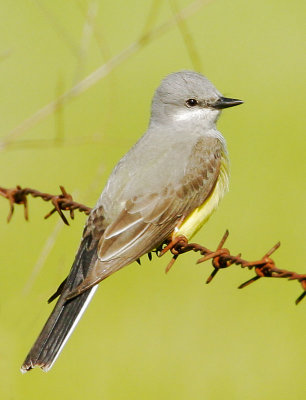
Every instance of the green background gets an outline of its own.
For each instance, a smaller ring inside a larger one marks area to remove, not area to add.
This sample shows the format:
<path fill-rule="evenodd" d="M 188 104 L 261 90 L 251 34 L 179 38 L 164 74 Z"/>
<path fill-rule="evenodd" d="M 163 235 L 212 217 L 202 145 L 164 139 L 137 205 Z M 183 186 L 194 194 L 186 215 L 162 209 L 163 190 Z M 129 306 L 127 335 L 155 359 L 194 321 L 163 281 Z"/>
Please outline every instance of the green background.
<path fill-rule="evenodd" d="M 187 8 L 173 24 L 173 14 L 191 5 L 192 1 L 41 1 L 2 0 L 0 32 L 0 186 L 12 187 L 18 184 L 56 194 L 62 184 L 81 202 L 94 206 L 113 166 L 147 128 L 152 93 L 166 74 L 183 69 L 195 69 L 205 74 L 224 95 L 244 99 L 245 105 L 224 111 L 218 126 L 227 139 L 231 160 L 231 187 L 217 212 L 194 240 L 213 249 L 227 227 L 230 231 L 228 246 L 234 254 L 240 252 L 248 259 L 258 259 L 279 239 L 283 244 L 274 257 L 278 267 L 305 272 L 304 241 L 305 223 L 305 3 L 300 0 L 234 0 L 196 1 L 197 8 L 188 14 Z M 18 206 L 10 224 L 6 223 L 8 205 L 6 199 L 0 199 L 1 242 L 0 265 L 0 353 L 0 399 L 214 399 L 305 399 L 305 301 L 296 307 L 293 300 L 302 292 L 297 282 L 264 279 L 243 290 L 237 290 L 237 286 L 254 275 L 236 267 L 220 273 L 212 284 L 205 286 L 205 280 L 211 270 L 210 264 L 195 265 L 196 254 L 182 256 L 167 276 L 163 273 L 170 256 L 150 262 L 144 257 L 141 268 L 135 263 L 103 282 L 81 322 L 52 370 L 46 374 L 37 369 L 25 375 L 19 373 L 19 367 L 52 308 L 46 301 L 67 274 L 79 243 L 85 216 L 78 213 L 70 227 L 65 227 L 56 215 L 45 221 L 43 217 L 51 206 L 37 199 L 30 199 L 30 222 L 24 222 L 22 208 Z M 123 58 L 108 67 L 104 77 L 93 82 L 91 87 L 41 120 L 27 126 L 25 120 L 121 52 Z M 143 33 L 149 33 L 145 40 L 136 45 Z"/>

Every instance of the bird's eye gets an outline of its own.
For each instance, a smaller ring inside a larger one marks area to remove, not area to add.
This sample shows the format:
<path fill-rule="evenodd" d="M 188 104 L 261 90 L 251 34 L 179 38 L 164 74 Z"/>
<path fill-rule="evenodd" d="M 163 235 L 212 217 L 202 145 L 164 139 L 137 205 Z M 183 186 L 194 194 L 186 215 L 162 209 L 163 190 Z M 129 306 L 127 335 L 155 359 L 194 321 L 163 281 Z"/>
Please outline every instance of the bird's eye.
<path fill-rule="evenodd" d="M 187 107 L 193 107 L 197 105 L 198 105 L 198 101 L 196 99 L 190 98 L 192 99 L 188 99 L 186 102 Z"/>

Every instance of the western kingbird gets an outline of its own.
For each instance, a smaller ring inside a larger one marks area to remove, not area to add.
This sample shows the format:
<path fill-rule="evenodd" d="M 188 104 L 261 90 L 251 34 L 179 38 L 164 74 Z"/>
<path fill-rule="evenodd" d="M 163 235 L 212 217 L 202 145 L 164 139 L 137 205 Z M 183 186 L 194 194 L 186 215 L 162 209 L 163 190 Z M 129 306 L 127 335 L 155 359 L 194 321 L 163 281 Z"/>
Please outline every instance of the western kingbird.
<path fill-rule="evenodd" d="M 242 104 L 241 100 L 223 97 L 210 81 L 200 74 L 190 71 L 181 71 L 167 76 L 161 83 L 153 97 L 150 122 L 147 131 L 114 168 L 96 205 L 89 215 L 78 252 L 67 279 L 62 283 L 51 299 L 60 295 L 58 302 L 21 367 L 21 371 L 25 372 L 37 366 L 47 371 L 51 368 L 89 303 L 100 281 L 154 249 L 167 240 L 183 235 L 189 240 L 207 220 L 228 188 L 229 178 L 229 164 L 225 139 L 216 128 L 216 122 L 220 114 L 221 109 Z"/>

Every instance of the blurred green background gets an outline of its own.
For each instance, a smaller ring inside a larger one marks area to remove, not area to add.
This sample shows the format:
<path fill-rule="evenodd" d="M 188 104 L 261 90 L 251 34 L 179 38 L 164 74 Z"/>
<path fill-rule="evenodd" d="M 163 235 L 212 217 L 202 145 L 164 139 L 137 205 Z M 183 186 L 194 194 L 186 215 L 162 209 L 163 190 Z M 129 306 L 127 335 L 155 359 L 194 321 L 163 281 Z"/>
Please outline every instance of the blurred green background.
<path fill-rule="evenodd" d="M 81 202 L 94 206 L 113 166 L 147 128 L 152 93 L 166 74 L 183 69 L 195 69 L 205 74 L 223 94 L 245 100 L 245 105 L 224 112 L 218 126 L 227 139 L 231 160 L 231 188 L 215 215 L 194 239 L 213 249 L 227 227 L 231 231 L 227 245 L 234 254 L 241 251 L 248 260 L 260 257 L 279 239 L 283 244 L 274 257 L 279 267 L 304 272 L 305 266 L 302 250 L 305 228 L 305 3 L 300 0 L 164 1 L 20 1 L 3 0 L 1 4 L 0 67 L 1 118 L 0 123 L 0 186 L 12 187 L 18 184 L 57 194 L 60 183 Z M 22 376 L 19 367 L 53 307 L 45 302 L 68 272 L 79 243 L 85 216 L 78 213 L 70 227 L 65 227 L 56 215 L 44 222 L 43 218 L 51 206 L 37 199 L 30 199 L 30 222 L 24 222 L 22 208 L 18 206 L 10 224 L 6 223 L 8 203 L 0 197 L 1 244 L 0 306 L 0 399 L 119 399 L 305 399 L 305 301 L 296 307 L 293 300 L 302 292 L 297 282 L 263 279 L 242 291 L 236 289 L 238 285 L 254 275 L 238 268 L 222 272 L 211 285 L 205 286 L 205 280 L 211 270 L 210 264 L 195 265 L 196 254 L 182 256 L 167 276 L 163 273 L 170 256 L 129 266 L 103 282 L 86 313 L 54 367 L 47 375 L 38 369 Z M 72 101 L 57 102 L 59 111 L 36 115 L 37 111 L 79 83 Z M 83 79 L 106 63 L 90 81 Z"/>

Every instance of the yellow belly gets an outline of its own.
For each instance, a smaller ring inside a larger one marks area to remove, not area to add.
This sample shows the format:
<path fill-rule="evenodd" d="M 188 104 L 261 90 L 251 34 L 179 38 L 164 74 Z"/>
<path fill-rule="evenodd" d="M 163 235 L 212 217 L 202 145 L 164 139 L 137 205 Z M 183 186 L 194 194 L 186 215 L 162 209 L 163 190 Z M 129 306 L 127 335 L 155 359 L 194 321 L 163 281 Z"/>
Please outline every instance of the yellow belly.
<path fill-rule="evenodd" d="M 229 162 L 227 156 L 224 154 L 222 155 L 220 171 L 218 179 L 214 188 L 210 195 L 201 206 L 197 208 L 185 219 L 180 227 L 173 232 L 173 237 L 184 235 L 189 241 L 192 237 L 207 221 L 216 208 L 217 208 L 220 201 L 228 190 L 229 184 Z"/>

